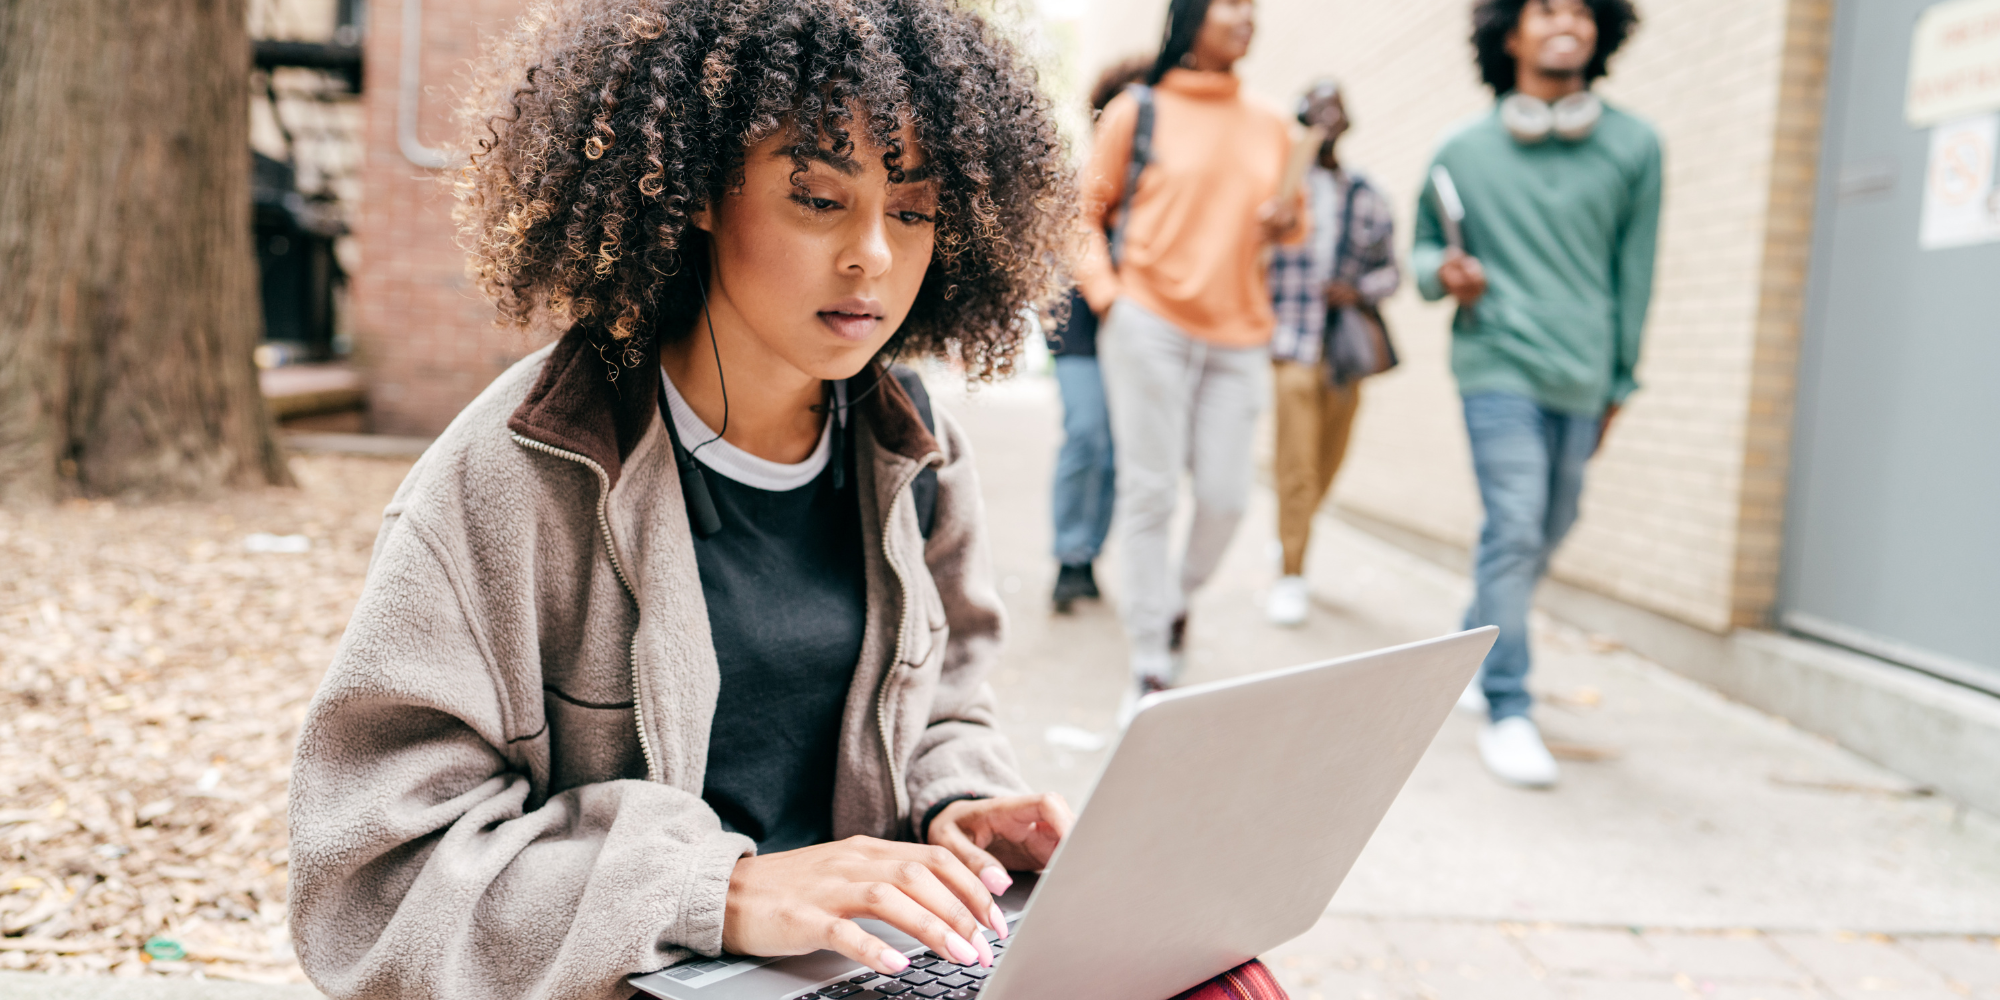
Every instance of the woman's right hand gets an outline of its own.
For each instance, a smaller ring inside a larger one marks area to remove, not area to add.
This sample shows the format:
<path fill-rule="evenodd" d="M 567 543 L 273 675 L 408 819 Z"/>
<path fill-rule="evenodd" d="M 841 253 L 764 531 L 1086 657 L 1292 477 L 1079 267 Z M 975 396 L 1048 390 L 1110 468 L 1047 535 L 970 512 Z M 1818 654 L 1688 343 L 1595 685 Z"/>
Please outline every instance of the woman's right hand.
<path fill-rule="evenodd" d="M 952 852 L 941 847 L 855 837 L 842 841 L 738 860 L 731 877 L 725 907 L 723 947 L 733 954 L 782 957 L 828 948 L 884 974 L 898 974 L 910 965 L 902 953 L 860 927 L 855 918 L 878 919 L 919 940 L 937 954 L 962 965 L 992 965 L 992 950 L 978 930 L 981 923 L 1000 932 L 1006 923 L 987 888 Z"/>

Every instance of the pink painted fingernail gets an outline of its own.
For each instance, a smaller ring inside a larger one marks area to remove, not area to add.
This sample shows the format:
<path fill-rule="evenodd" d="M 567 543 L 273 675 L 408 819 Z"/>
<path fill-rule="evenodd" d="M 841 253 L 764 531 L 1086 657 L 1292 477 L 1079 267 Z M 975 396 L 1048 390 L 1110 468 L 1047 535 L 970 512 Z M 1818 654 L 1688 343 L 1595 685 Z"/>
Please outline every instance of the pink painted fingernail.
<path fill-rule="evenodd" d="M 972 940 L 979 956 L 981 966 L 990 968 L 994 962 L 994 956 L 990 945 L 986 939 L 984 933 L 976 932 Z"/>
<path fill-rule="evenodd" d="M 947 932 L 947 946 L 955 962 L 961 965 L 970 965 L 978 960 L 978 954 L 968 942 L 954 932 Z"/>
<path fill-rule="evenodd" d="M 1006 892 L 1012 886 L 1012 879 L 1003 869 L 997 866 L 989 866 L 982 871 L 979 876 L 982 883 L 991 893 L 998 894 Z"/>
<path fill-rule="evenodd" d="M 1008 925 L 1004 913 L 996 903 L 990 907 L 990 925 L 999 939 L 1004 940 L 1008 935 Z"/>
<path fill-rule="evenodd" d="M 897 950 L 890 948 L 885 948 L 878 959 L 879 964 L 891 974 L 899 973 L 907 969 L 910 963 L 907 957 Z"/>

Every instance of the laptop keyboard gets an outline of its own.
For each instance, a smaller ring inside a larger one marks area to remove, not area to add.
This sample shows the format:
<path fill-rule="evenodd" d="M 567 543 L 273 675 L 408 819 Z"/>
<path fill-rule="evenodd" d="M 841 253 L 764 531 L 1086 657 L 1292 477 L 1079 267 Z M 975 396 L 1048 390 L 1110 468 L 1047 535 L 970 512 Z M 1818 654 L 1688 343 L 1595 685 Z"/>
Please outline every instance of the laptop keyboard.
<path fill-rule="evenodd" d="M 858 1000 L 972 1000 L 977 997 L 987 978 L 994 970 L 975 965 L 962 967 L 928 950 L 911 958 L 911 968 L 892 978 L 869 970 L 845 980 L 802 995 L 795 999 Z M 996 965 L 1005 955 L 1006 941 L 991 941 Z"/>

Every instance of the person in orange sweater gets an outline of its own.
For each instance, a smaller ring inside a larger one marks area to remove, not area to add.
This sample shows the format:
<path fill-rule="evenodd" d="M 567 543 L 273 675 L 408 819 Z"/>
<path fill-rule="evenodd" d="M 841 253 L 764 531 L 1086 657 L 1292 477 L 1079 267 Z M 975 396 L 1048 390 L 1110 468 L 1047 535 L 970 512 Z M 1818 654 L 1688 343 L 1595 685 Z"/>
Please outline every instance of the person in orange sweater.
<path fill-rule="evenodd" d="M 1084 175 L 1085 248 L 1078 281 L 1091 309 L 1103 319 L 1098 344 L 1116 449 L 1116 514 L 1121 550 L 1121 607 L 1130 644 L 1133 685 L 1126 703 L 1170 685 L 1178 673 L 1188 599 L 1219 563 L 1246 505 L 1253 472 L 1253 430 L 1270 394 L 1268 346 L 1275 322 L 1262 259 L 1267 244 L 1304 238 L 1297 199 L 1278 199 L 1292 143 L 1290 126 L 1279 113 L 1244 98 L 1232 67 L 1247 51 L 1254 29 L 1254 0 L 1171 0 L 1163 44 L 1144 88 L 1132 88 L 1111 102 L 1100 117 Z M 1170 534 L 1183 469 L 1191 472 L 1195 507 L 1178 574 L 1171 571 Z"/>

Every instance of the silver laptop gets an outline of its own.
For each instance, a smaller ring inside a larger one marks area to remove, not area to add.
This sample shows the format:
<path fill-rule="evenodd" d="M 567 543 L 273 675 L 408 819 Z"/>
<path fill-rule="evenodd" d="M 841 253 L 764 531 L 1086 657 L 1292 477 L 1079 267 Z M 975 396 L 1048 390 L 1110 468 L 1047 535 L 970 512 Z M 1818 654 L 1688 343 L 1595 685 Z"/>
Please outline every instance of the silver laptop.
<path fill-rule="evenodd" d="M 1000 902 L 1011 928 L 992 969 L 956 967 L 887 925 L 865 919 L 862 926 L 913 958 L 909 972 L 885 978 L 831 951 L 785 958 L 698 958 L 628 980 L 633 987 L 667 1000 L 1047 1000 L 1079 996 L 1098 1000 L 1164 1000 L 1303 933 L 1317 921 L 1495 640 L 1497 629 L 1488 627 L 1403 646 L 1249 677 L 1171 690 L 1146 698 L 1122 736 L 1075 826 L 1039 879 L 1021 878 Z"/>

